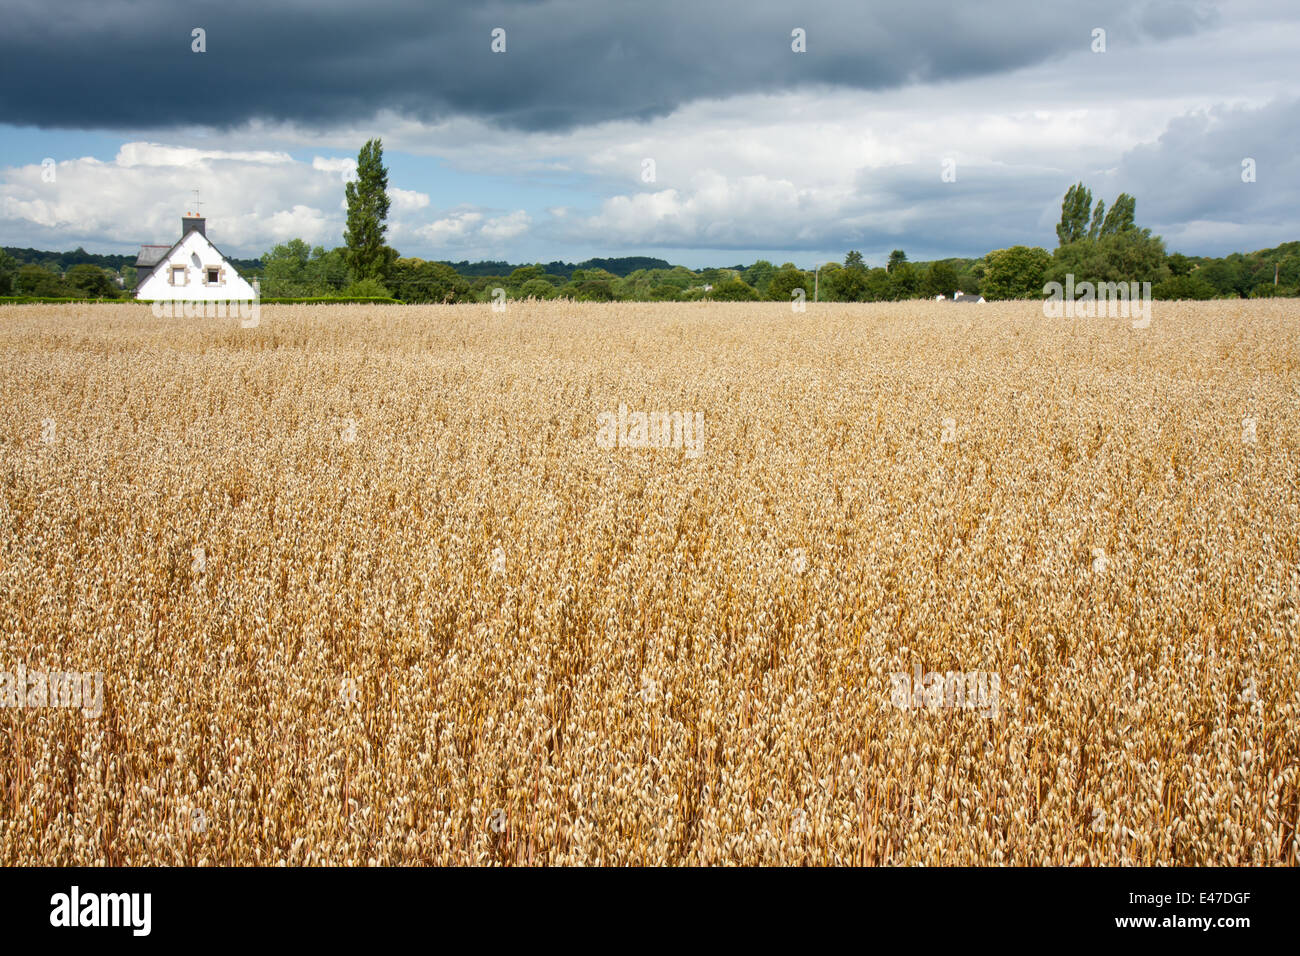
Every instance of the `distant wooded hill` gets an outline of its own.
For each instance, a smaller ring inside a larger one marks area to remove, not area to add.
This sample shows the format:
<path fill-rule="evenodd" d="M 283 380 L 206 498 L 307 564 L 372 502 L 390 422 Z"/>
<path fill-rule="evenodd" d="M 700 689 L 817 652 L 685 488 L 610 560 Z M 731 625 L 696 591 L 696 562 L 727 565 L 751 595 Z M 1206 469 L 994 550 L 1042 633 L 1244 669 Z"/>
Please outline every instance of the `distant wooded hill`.
<path fill-rule="evenodd" d="M 20 265 L 32 264 L 55 269 L 62 273 L 72 266 L 89 264 L 121 273 L 122 267 L 134 265 L 136 254 L 92 254 L 80 247 L 72 251 L 58 252 L 16 247 L 3 247 L 3 251 Z M 569 278 L 575 270 L 601 269 L 622 278 L 640 269 L 672 269 L 672 264 L 660 258 L 641 256 L 594 258 L 575 264 L 556 260 L 543 265 L 546 274 Z M 504 261 L 467 261 L 451 262 L 443 260 L 462 276 L 473 277 L 507 275 L 516 269 L 533 263 L 512 264 Z M 262 258 L 244 259 L 230 257 L 230 260 L 242 274 L 256 275 L 261 273 L 263 266 Z"/>
<path fill-rule="evenodd" d="M 113 255 L 89 253 L 82 248 L 67 252 L 52 252 L 29 248 L 3 247 L 3 251 L 20 265 L 39 265 L 43 267 L 57 269 L 61 274 L 74 265 L 93 265 L 120 273 L 124 266 L 134 266 L 138 254 Z M 247 259 L 229 258 L 241 273 L 260 271 L 261 259 Z"/>
<path fill-rule="evenodd" d="M 576 264 L 560 261 L 516 265 L 505 261 L 449 262 L 394 256 L 381 281 L 354 282 L 342 248 L 327 251 L 297 238 L 254 259 L 230 260 L 245 278 L 258 278 L 265 297 L 392 297 L 404 302 L 489 302 L 504 293 L 507 298 L 568 298 L 584 301 L 790 300 L 800 294 L 814 301 L 882 301 L 949 295 L 958 290 L 991 299 L 1034 298 L 1043 295 L 1046 281 L 1062 282 L 1071 274 L 1076 282 L 1149 281 L 1156 299 L 1197 299 L 1300 295 L 1300 242 L 1217 258 L 1165 253 L 1162 240 L 1133 225 L 1108 234 L 1072 236 L 1055 250 L 1017 246 L 993 251 L 982 257 L 910 262 L 903 250 L 893 250 L 886 267 L 869 268 L 860 252 L 850 250 L 843 263 L 824 263 L 815 270 L 760 260 L 748 266 L 690 269 L 649 256 L 597 257 Z M 9 247 L 0 250 L 0 295 L 111 297 L 129 295 L 135 281 L 134 255 L 92 254 L 81 248 L 65 253 Z M 1075 211 L 1067 204 L 1084 231 L 1092 220 L 1080 201 Z"/>
<path fill-rule="evenodd" d="M 543 264 L 544 274 L 561 276 L 567 279 L 578 269 L 602 269 L 616 276 L 625 277 L 636 271 L 646 269 L 672 269 L 673 265 L 663 259 L 639 256 L 612 258 L 592 258 L 576 264 L 556 261 Z M 533 263 L 512 264 L 504 261 L 485 261 L 471 262 L 467 260 L 456 262 L 442 260 L 459 274 L 466 277 L 499 276 L 508 275 L 516 269 L 528 266 Z"/>

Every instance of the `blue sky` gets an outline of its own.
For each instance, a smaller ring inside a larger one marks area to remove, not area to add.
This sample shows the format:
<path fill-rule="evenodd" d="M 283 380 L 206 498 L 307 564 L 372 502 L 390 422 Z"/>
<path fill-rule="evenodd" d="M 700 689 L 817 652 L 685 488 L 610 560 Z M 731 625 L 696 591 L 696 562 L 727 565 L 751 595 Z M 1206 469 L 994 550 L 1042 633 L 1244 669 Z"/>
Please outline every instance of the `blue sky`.
<path fill-rule="evenodd" d="M 770 260 L 809 266 L 859 249 L 875 264 L 900 247 L 913 259 L 976 255 L 1019 242 L 1053 248 L 1061 194 L 1080 179 L 1108 203 L 1121 189 L 1137 196 L 1137 221 L 1165 238 L 1170 250 L 1203 255 L 1252 250 L 1300 238 L 1300 90 L 1293 62 L 1300 14 L 1260 2 L 1002 0 L 980 5 L 921 2 L 884 8 L 833 0 L 809 3 L 662 3 L 654 7 L 545 0 L 462 6 L 377 0 L 359 30 L 355 5 L 325 1 L 270 10 L 235 0 L 204 28 L 205 14 L 163 3 L 73 2 L 56 18 L 32 0 L 15 0 L 0 45 L 0 245 L 131 253 L 142 242 L 171 241 L 197 187 L 213 239 L 229 254 L 252 257 L 291 237 L 329 246 L 342 243 L 344 179 L 357 150 L 370 136 L 383 137 L 393 199 L 389 241 L 404 254 L 443 259 L 580 260 L 593 256 L 650 255 L 695 267 Z M 490 50 L 497 26 L 508 33 L 505 53 Z M 205 29 L 203 52 L 194 51 L 193 29 Z M 1257 171 L 1253 183 L 1241 180 L 1247 159 Z M 803 30 L 805 52 L 795 52 L 794 30 Z"/>

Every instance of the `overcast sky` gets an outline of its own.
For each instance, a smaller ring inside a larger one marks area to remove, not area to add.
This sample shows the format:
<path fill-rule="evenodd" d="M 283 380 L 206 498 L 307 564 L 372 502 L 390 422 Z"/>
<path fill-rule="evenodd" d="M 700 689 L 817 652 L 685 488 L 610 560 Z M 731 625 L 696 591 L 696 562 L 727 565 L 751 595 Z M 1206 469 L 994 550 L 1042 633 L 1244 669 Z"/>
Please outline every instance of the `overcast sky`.
<path fill-rule="evenodd" d="M 527 0 L 482 3 L 396 2 L 224 3 L 208 7 L 144 0 L 6 0 L 0 43 L 0 245 L 129 253 L 143 242 L 172 242 L 198 188 L 212 239 L 228 254 L 253 257 L 294 236 L 329 247 L 342 243 L 344 180 L 362 142 L 382 136 L 393 198 L 388 241 L 405 254 L 437 259 L 579 260 L 596 255 L 654 255 L 695 267 L 770 259 L 808 266 L 859 249 L 874 264 L 901 247 L 914 259 L 977 255 L 1018 242 L 1053 248 L 1061 196 L 1078 179 L 1109 203 L 1120 190 L 1137 196 L 1137 221 L 1165 238 L 1169 250 L 1197 254 L 1249 251 L 1300 237 L 1300 5 L 1258 2 L 992 0 L 980 3 L 770 2 Z M 206 52 L 193 52 L 195 27 L 205 30 Z M 792 50 L 794 30 L 803 30 L 807 52 Z M 1246 159 L 1254 160 L 1256 182 L 1242 182 Z M 504 30 L 505 52 L 491 49 L 497 28 Z"/>

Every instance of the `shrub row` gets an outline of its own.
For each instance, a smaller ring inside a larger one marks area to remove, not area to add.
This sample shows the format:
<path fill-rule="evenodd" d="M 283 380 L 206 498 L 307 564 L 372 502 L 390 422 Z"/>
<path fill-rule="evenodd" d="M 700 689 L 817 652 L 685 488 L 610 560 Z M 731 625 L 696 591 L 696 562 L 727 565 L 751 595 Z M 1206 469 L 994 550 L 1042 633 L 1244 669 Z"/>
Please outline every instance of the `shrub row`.
<path fill-rule="evenodd" d="M 151 305 L 153 300 L 142 300 L 130 299 L 21 296 L 0 296 L 0 304 L 50 304 L 125 303 Z M 385 297 L 306 297 L 302 298 L 261 298 L 260 303 L 264 305 L 281 304 L 402 304 L 398 299 Z"/>
<path fill-rule="evenodd" d="M 0 296 L 0 304 L 63 304 L 74 303 L 78 304 L 91 303 L 119 303 L 131 301 L 126 299 L 83 298 L 71 297 L 12 296 Z"/>

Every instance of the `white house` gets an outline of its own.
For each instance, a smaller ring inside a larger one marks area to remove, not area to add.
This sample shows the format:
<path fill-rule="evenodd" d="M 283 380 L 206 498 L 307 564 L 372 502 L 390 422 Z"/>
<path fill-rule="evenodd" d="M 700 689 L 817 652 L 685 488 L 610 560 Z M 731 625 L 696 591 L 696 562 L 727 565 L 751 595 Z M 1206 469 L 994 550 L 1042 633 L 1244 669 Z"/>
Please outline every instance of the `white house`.
<path fill-rule="evenodd" d="M 182 237 L 171 246 L 143 245 L 135 264 L 138 271 L 138 280 L 135 292 L 136 298 L 148 301 L 249 301 L 259 297 L 253 287 L 240 276 L 232 264 L 206 237 L 205 219 L 188 213 L 182 218 Z"/>

